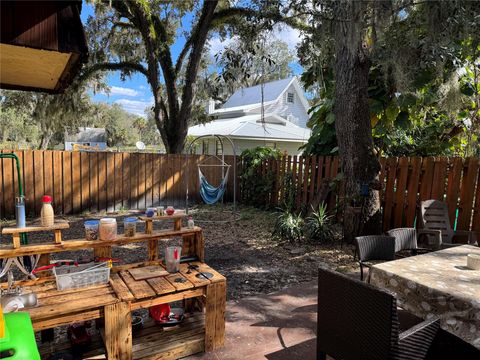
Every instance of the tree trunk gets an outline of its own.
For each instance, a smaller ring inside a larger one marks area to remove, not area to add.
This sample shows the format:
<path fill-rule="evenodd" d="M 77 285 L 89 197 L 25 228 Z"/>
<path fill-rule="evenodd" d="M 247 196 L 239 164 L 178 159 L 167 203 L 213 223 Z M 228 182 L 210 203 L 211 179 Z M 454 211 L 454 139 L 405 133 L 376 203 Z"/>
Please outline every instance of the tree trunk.
<path fill-rule="evenodd" d="M 366 10 L 366 2 L 350 1 L 337 2 L 336 8 L 336 19 L 353 19 L 349 21 L 335 21 L 335 27 L 336 59 L 334 68 L 335 72 L 335 103 L 334 108 L 336 133 L 342 164 L 343 177 L 345 186 L 345 210 L 344 233 L 346 242 L 352 242 L 354 237 L 361 233 L 363 225 L 368 222 L 373 224 L 368 232 L 376 232 L 380 224 L 373 219 L 379 219 L 379 194 L 376 186 L 372 186 L 376 181 L 380 168 L 378 160 L 373 151 L 373 143 L 368 100 L 368 79 L 370 64 L 368 57 L 362 45 L 362 36 L 364 32 L 363 20 Z M 368 186 L 369 192 L 362 195 L 361 189 Z"/>
<path fill-rule="evenodd" d="M 38 149 L 41 150 L 46 150 L 48 147 L 50 141 L 53 135 L 51 134 L 42 134 L 41 137 L 40 143 Z"/>

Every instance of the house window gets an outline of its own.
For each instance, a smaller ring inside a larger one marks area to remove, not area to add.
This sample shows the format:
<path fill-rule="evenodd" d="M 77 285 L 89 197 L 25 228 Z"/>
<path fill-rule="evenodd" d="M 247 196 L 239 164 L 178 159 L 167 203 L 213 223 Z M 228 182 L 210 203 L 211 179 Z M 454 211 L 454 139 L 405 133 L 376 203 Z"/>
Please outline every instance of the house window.
<path fill-rule="evenodd" d="M 275 148 L 277 147 L 275 142 L 266 142 L 265 144 L 265 148 L 266 147 L 273 149 L 277 149 Z"/>
<path fill-rule="evenodd" d="M 222 155 L 222 143 L 218 140 L 216 140 L 216 155 L 218 156 Z"/>
<path fill-rule="evenodd" d="M 289 93 L 291 92 L 287 93 L 287 102 L 290 103 L 294 103 L 294 93 Z"/>

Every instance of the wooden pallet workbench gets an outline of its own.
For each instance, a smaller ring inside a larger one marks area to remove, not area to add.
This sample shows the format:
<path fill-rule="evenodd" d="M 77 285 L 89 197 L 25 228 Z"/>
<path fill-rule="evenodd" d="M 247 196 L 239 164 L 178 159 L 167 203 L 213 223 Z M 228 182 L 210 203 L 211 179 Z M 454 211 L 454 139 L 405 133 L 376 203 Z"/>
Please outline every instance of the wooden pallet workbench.
<path fill-rule="evenodd" d="M 181 264 L 179 273 L 137 281 L 133 278 L 126 267 L 114 271 L 111 276 L 110 283 L 119 299 L 128 304 L 128 308 L 117 308 L 117 305 L 112 305 L 110 310 L 118 313 L 110 318 L 120 321 L 129 316 L 130 311 L 141 308 L 148 308 L 156 305 L 195 298 L 201 298 L 205 306 L 204 347 L 205 351 L 210 351 L 216 348 L 223 346 L 225 330 L 226 278 L 204 263 L 198 262 L 193 262 L 189 264 L 199 266 L 199 270 L 190 270 L 187 263 Z M 117 336 L 116 342 L 111 342 L 112 348 L 107 348 L 107 354 L 115 353 L 122 359 L 131 359 L 126 355 L 122 358 L 122 354 L 128 354 L 132 343 L 131 336 L 131 331 L 124 331 L 122 336 Z M 198 352 L 198 344 L 194 346 L 186 340 L 179 343 L 176 352 L 180 352 L 184 356 Z M 116 330 L 123 325 L 117 323 L 109 323 L 105 322 L 105 334 L 115 334 L 120 333 Z M 170 344 L 168 348 L 157 346 L 150 355 L 159 357 L 168 351 L 172 351 Z M 208 279 L 196 276 L 199 271 L 213 274 L 212 278 Z M 196 336 L 193 340 L 198 342 Z"/>
<path fill-rule="evenodd" d="M 0 259 L 30 255 L 41 255 L 47 257 L 52 253 L 75 250 L 94 249 L 96 256 L 111 256 L 111 247 L 137 242 L 149 242 L 149 256 L 145 262 L 133 264 L 118 265 L 111 268 L 109 284 L 57 291 L 55 277 L 45 276 L 39 279 L 15 282 L 14 286 L 21 286 L 25 292 L 36 292 L 38 300 L 37 306 L 24 309 L 30 313 L 34 331 L 40 331 L 75 322 L 104 318 L 104 325 L 103 335 L 108 360 L 122 360 L 160 358 L 174 359 L 202 351 L 210 351 L 223 345 L 225 328 L 226 278 L 204 263 L 204 239 L 201 227 L 195 227 L 192 229 L 164 230 L 127 237 L 120 235 L 114 240 L 106 241 L 70 240 L 28 245 L 0 245 Z M 173 330 L 166 330 L 151 324 L 145 327 L 138 338 L 132 337 L 131 318 L 131 311 L 180 300 L 184 301 L 184 307 L 191 314 L 185 321 Z M 179 273 L 160 276 L 157 268 L 165 270 L 157 255 L 158 241 L 169 239 L 176 236 L 183 238 L 182 254 L 189 256 L 196 256 L 200 261 L 180 264 Z M 207 272 L 213 275 L 211 278 L 197 277 L 198 272 Z M 29 227 L 27 231 L 45 231 L 45 228 L 37 229 Z M 197 265 L 199 270 L 190 268 L 189 265 Z M 136 274 L 130 274 L 131 269 L 137 270 Z M 0 288 L 6 288 L 7 284 L 2 283 Z M 10 234 L 17 234 L 20 228 Z M 61 224 L 62 229 L 69 224 Z M 194 308 L 201 312 L 193 313 Z M 3 229 L 7 234 L 11 230 Z"/>

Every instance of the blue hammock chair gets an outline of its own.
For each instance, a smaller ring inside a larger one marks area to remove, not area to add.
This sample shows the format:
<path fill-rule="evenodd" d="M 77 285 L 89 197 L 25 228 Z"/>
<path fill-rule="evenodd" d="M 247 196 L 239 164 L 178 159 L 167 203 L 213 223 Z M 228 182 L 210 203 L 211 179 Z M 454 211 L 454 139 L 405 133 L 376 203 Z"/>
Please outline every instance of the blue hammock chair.
<path fill-rule="evenodd" d="M 228 180 L 228 176 L 230 167 L 231 166 L 227 165 L 227 170 L 221 182 L 218 187 L 214 187 L 209 183 L 199 167 L 198 168 L 200 188 L 200 194 L 204 202 L 209 205 L 217 203 L 221 199 L 222 199 L 225 192 Z"/>

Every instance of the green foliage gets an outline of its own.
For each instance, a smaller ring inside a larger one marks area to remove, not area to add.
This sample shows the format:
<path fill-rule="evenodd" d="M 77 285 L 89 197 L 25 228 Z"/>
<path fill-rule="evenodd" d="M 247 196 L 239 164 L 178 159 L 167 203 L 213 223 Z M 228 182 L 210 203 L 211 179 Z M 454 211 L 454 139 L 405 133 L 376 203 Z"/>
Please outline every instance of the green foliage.
<path fill-rule="evenodd" d="M 274 174 L 270 170 L 264 177 L 260 173 L 262 161 L 268 161 L 268 159 L 278 159 L 281 155 L 280 151 L 266 147 L 256 147 L 256 148 L 244 150 L 241 155 L 243 162 L 243 172 L 240 177 L 241 181 L 241 191 L 244 203 L 256 206 L 264 207 L 269 203 L 267 195 L 271 193 L 272 188 L 274 181 Z"/>
<path fill-rule="evenodd" d="M 309 109 L 310 118 L 306 126 L 312 129 L 311 136 L 306 144 L 301 147 L 306 155 L 334 155 L 338 153 L 338 149 L 336 137 L 335 124 L 335 117 L 333 112 L 334 102 L 334 85 L 332 71 L 322 72 L 323 86 L 319 92 L 319 98 L 315 104 Z M 316 80 L 314 75 L 315 67 L 311 66 L 302 76 L 302 80 L 307 88 L 311 87 L 315 84 Z"/>
<path fill-rule="evenodd" d="M 280 39 L 275 39 L 269 32 L 260 36 L 256 35 L 254 39 L 249 39 L 240 38 L 240 40 L 228 46 L 221 52 L 215 55 L 216 66 L 221 69 L 221 73 L 214 77 L 213 96 L 216 100 L 225 101 L 239 88 L 255 86 L 261 83 L 287 78 L 293 75 L 293 71 L 289 65 L 294 61 L 294 55 L 289 49 L 287 43 Z"/>
<path fill-rule="evenodd" d="M 327 205 L 323 203 L 319 205 L 318 210 L 313 211 L 311 215 L 305 219 L 305 231 L 306 235 L 309 240 L 322 243 L 323 242 L 330 242 L 334 240 L 335 234 L 333 228 L 332 219 L 332 215 L 329 215 L 327 211 Z"/>
<path fill-rule="evenodd" d="M 273 235 L 292 242 L 300 242 L 303 236 L 303 231 L 304 223 L 303 219 L 300 214 L 295 214 L 287 210 L 281 210 L 276 220 L 274 227 Z"/>
<path fill-rule="evenodd" d="M 284 193 L 283 197 L 284 201 L 282 206 L 284 210 L 292 212 L 295 208 L 296 194 L 297 196 L 296 187 L 294 182 L 293 173 L 290 171 L 285 172 L 282 183 L 282 190 Z"/>

